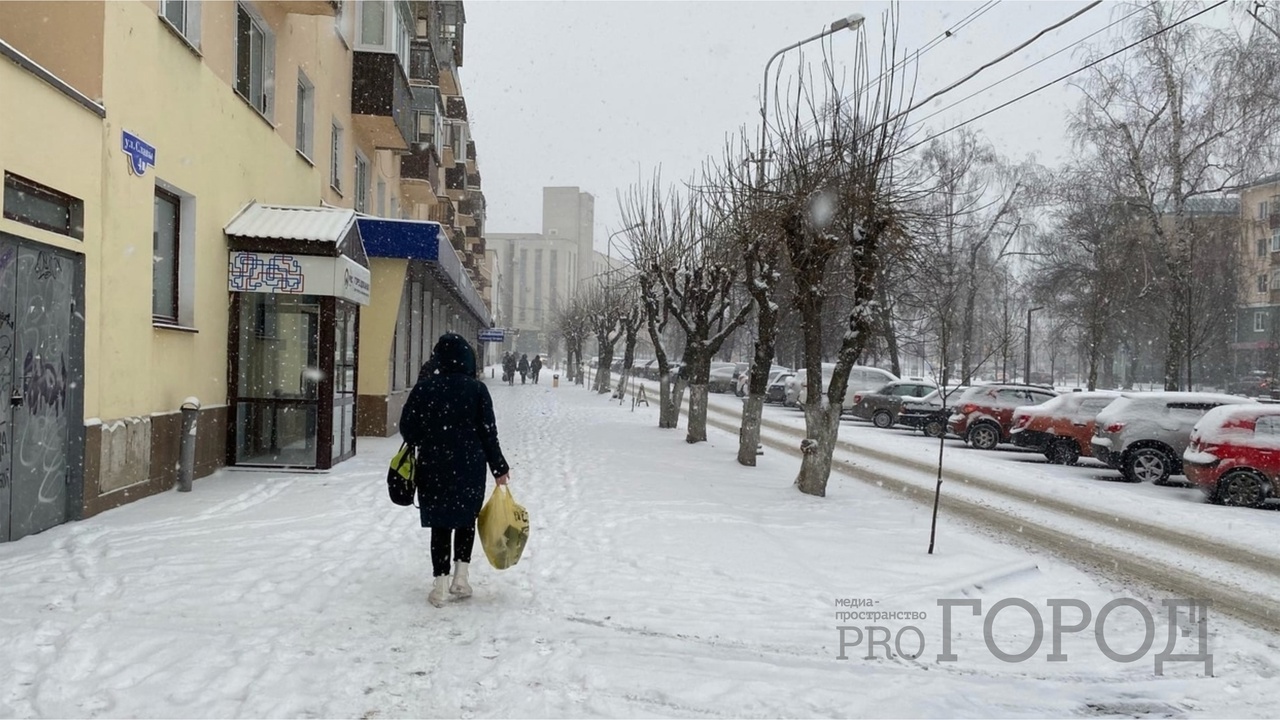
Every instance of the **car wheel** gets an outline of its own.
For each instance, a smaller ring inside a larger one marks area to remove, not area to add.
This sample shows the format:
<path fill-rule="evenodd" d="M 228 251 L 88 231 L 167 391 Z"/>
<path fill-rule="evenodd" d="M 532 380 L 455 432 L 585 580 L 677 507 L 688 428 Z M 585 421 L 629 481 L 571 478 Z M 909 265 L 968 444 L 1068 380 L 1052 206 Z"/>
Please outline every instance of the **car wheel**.
<path fill-rule="evenodd" d="M 1050 447 L 1047 453 L 1050 461 L 1056 464 L 1069 465 L 1073 465 L 1078 461 L 1080 454 L 1079 446 L 1074 440 L 1056 440 Z"/>
<path fill-rule="evenodd" d="M 1238 507 L 1260 507 L 1265 501 L 1268 495 L 1268 485 L 1265 479 L 1252 471 L 1242 470 L 1236 470 L 1228 473 L 1219 480 L 1217 492 L 1217 501 L 1224 505 Z"/>
<path fill-rule="evenodd" d="M 1157 448 L 1147 447 L 1128 452 L 1122 464 L 1121 473 L 1124 478 L 1130 482 L 1151 482 L 1158 485 L 1166 483 L 1171 473 L 1172 462 L 1167 453 Z"/>
<path fill-rule="evenodd" d="M 942 438 L 945 434 L 945 424 L 940 420 L 929 420 L 924 425 L 922 429 L 926 436 L 932 438 Z"/>
<path fill-rule="evenodd" d="M 893 421 L 891 414 L 885 410 L 877 410 L 872 418 L 873 424 L 878 428 L 884 429 L 892 427 Z"/>
<path fill-rule="evenodd" d="M 975 426 L 969 431 L 968 436 L 969 443 L 975 448 L 981 450 L 994 450 L 1000 442 L 1000 432 L 997 427 L 987 422 L 983 422 Z"/>

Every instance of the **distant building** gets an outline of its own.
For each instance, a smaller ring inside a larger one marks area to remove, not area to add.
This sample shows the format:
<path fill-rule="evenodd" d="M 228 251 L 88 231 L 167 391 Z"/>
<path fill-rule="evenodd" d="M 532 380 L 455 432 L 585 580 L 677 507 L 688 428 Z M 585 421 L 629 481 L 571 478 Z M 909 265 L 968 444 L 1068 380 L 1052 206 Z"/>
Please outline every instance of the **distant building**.
<path fill-rule="evenodd" d="M 1263 178 L 1240 192 L 1241 244 L 1239 254 L 1241 265 L 1241 304 L 1238 310 L 1234 344 L 1236 373 L 1240 375 L 1253 371 L 1272 371 L 1280 350 L 1280 238 L 1280 174 Z"/>
<path fill-rule="evenodd" d="M 547 353 L 552 350 L 550 340 L 558 309 L 564 306 L 583 284 L 605 274 L 610 266 L 609 256 L 594 250 L 594 196 L 575 187 L 544 187 L 543 192 L 542 233 L 487 233 L 487 246 L 495 266 L 493 301 L 496 325 L 519 330 L 519 335 L 505 345 L 507 349 L 523 353 Z"/>

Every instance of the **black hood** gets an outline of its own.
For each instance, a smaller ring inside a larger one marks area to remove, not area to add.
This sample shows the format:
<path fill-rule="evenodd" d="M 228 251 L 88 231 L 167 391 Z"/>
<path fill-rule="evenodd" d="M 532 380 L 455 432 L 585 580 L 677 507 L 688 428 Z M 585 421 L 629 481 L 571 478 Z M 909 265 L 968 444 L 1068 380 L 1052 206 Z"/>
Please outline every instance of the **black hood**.
<path fill-rule="evenodd" d="M 457 373 L 475 376 L 477 371 L 476 364 L 476 357 L 473 349 L 464 337 L 455 333 L 449 333 L 442 336 L 435 345 L 430 363 L 431 367 L 443 374 Z"/>

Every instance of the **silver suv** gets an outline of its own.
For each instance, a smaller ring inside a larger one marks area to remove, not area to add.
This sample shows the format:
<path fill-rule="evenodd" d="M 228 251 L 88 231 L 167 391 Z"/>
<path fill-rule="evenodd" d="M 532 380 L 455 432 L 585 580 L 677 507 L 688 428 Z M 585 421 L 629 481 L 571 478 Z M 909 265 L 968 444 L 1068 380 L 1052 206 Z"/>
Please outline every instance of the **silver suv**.
<path fill-rule="evenodd" d="M 1166 484 L 1171 475 L 1182 474 L 1181 461 L 1195 423 L 1209 410 L 1222 405 L 1254 403 L 1253 399 L 1221 394 L 1184 392 L 1154 392 L 1150 393 L 1124 393 L 1097 415 L 1091 445 L 1092 456 L 1121 471 L 1124 479 L 1130 482 L 1150 481 L 1158 485 Z"/>

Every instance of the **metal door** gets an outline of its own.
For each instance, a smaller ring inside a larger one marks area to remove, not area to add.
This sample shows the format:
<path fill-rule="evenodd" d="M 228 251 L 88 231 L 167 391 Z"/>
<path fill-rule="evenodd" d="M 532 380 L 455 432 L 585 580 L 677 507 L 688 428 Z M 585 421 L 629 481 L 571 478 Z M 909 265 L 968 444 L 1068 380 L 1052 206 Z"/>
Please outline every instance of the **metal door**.
<path fill-rule="evenodd" d="M 67 519 L 70 431 L 68 395 L 75 393 L 75 385 L 68 373 L 79 366 L 72 354 L 72 310 L 77 270 L 75 262 L 61 254 L 0 239 L 0 541 L 17 539 L 62 523 Z"/>

